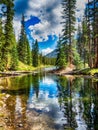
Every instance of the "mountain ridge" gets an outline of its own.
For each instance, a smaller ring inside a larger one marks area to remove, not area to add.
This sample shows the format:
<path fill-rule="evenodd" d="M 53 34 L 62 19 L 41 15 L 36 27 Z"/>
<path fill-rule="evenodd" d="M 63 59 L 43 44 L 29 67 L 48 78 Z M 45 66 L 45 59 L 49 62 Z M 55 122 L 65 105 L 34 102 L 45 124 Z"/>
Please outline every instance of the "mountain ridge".
<path fill-rule="evenodd" d="M 49 58 L 56 58 L 57 56 L 57 49 L 54 50 L 46 55 L 45 56 Z"/>

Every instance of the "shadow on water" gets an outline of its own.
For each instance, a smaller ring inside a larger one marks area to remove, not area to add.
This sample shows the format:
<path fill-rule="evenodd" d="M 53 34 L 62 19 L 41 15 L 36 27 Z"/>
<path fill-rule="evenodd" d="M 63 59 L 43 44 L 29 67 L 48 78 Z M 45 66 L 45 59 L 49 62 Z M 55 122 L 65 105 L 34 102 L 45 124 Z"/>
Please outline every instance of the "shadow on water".
<path fill-rule="evenodd" d="M 0 116 L 0 120 L 1 122 L 0 127 L 4 128 L 6 130 L 19 130 L 21 127 L 21 130 L 36 130 L 34 129 L 40 130 L 38 129 L 45 130 L 98 130 L 98 82 L 94 82 L 94 80 L 93 79 L 89 79 L 70 76 L 71 77 L 56 76 L 52 74 L 46 74 L 45 72 L 41 72 L 34 75 L 29 75 L 17 77 L 0 79 L 0 113 L 4 116 Z"/>

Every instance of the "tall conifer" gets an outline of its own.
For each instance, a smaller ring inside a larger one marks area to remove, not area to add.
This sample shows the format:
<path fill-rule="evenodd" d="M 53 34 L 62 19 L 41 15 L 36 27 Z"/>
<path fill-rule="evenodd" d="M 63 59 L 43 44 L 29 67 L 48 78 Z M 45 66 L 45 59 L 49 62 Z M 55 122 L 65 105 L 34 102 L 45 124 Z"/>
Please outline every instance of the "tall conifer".
<path fill-rule="evenodd" d="M 26 35 L 25 26 L 25 20 L 24 15 L 22 15 L 21 28 L 20 38 L 18 44 L 17 48 L 18 50 L 18 54 L 19 60 L 26 64 L 30 65 L 31 60 L 30 62 L 31 58 L 30 49 L 30 46 Z"/>
<path fill-rule="evenodd" d="M 62 4 L 63 12 L 62 11 L 63 16 L 62 17 L 64 20 L 63 25 L 64 23 L 63 30 L 63 37 L 64 43 L 68 45 L 69 47 L 69 52 L 68 56 L 69 56 L 68 60 L 70 64 L 71 64 L 73 60 L 72 57 L 72 41 L 75 30 L 75 25 L 74 27 L 75 23 L 75 14 L 76 4 L 76 0 L 63 0 Z"/>
<path fill-rule="evenodd" d="M 5 39 L 2 50 L 3 54 L 2 59 L 4 59 L 3 64 L 5 70 L 6 70 L 10 69 L 11 61 L 12 58 L 10 57 L 12 56 L 11 53 L 13 47 L 16 46 L 15 33 L 14 35 L 13 23 L 14 11 L 13 7 L 14 9 L 14 4 L 13 0 L 8 0 L 10 1 L 3 0 L 5 1 L 1 1 L 5 4 L 6 11 L 4 8 L 2 9 L 4 16 L 5 14 L 6 21 L 5 19 L 4 34 L 5 38 L 3 39 Z M 14 60 L 17 61 L 17 60 L 18 59 Z"/>
<path fill-rule="evenodd" d="M 61 40 L 59 36 L 59 40 L 57 46 L 57 53 L 56 64 L 55 65 L 60 68 L 65 68 L 67 63 L 66 61 L 65 50 L 64 44 L 61 44 Z"/>
<path fill-rule="evenodd" d="M 38 41 L 36 40 L 34 45 L 33 48 L 33 66 L 36 67 L 39 65 L 39 52 Z"/>

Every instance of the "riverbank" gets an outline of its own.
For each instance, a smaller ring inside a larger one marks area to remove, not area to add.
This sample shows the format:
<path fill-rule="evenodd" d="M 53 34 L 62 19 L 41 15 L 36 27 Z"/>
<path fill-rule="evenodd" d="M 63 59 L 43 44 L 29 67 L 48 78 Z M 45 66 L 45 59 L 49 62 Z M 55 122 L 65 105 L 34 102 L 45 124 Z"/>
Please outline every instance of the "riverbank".
<path fill-rule="evenodd" d="M 96 68 L 92 69 L 88 68 L 77 70 L 76 70 L 72 67 L 68 67 L 64 69 L 60 69 L 52 70 L 51 73 L 53 73 L 57 75 L 63 75 L 61 76 L 68 75 L 84 75 L 97 76 L 98 78 L 98 68 Z"/>
<path fill-rule="evenodd" d="M 32 74 L 36 75 L 34 74 L 39 72 L 37 71 L 45 68 L 49 68 L 46 70 L 46 69 L 42 71 L 44 71 L 58 75 L 63 75 L 61 76 L 70 75 L 78 75 L 87 76 L 85 75 L 90 76 L 98 77 L 98 68 L 94 69 L 96 68 L 92 69 L 88 68 L 77 70 L 75 69 L 74 65 L 69 66 L 64 69 L 58 69 L 54 68 L 56 69 L 50 69 L 55 67 L 52 66 L 52 67 L 48 65 L 49 66 L 42 65 L 38 67 L 32 67 L 32 68 L 30 71 L 28 67 L 28 69 L 23 69 L 15 71 L 12 71 L 0 72 L 0 77 L 3 77 L 16 76 L 28 74 Z"/>
<path fill-rule="evenodd" d="M 38 70 L 40 70 L 46 68 L 51 68 L 54 66 L 46 65 L 41 65 L 37 67 L 36 67 L 28 66 L 30 67 L 26 66 L 29 67 L 25 69 L 24 66 L 22 70 L 22 68 L 17 70 L 18 71 L 10 71 L 0 72 L 0 77 L 3 77 L 16 76 L 28 74 L 34 74 L 38 72 Z M 29 68 L 31 67 L 31 69 Z"/>

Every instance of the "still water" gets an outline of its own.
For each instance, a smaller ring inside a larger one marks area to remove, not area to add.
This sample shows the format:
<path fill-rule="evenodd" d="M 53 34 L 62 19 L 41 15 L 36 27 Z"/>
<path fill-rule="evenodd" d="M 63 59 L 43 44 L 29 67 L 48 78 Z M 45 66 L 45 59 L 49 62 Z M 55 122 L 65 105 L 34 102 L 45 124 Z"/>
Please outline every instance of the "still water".
<path fill-rule="evenodd" d="M 34 75 L 28 75 L 16 77 L 1 78 L 0 81 L 0 130 L 98 130 L 98 81 L 96 81 L 92 79 L 86 78 L 82 78 L 70 76 L 68 77 L 58 76 L 51 74 L 47 74 L 43 73 L 39 73 Z"/>

